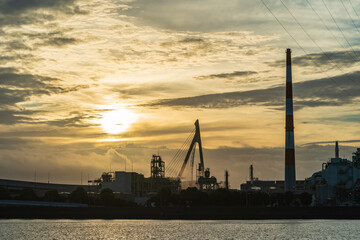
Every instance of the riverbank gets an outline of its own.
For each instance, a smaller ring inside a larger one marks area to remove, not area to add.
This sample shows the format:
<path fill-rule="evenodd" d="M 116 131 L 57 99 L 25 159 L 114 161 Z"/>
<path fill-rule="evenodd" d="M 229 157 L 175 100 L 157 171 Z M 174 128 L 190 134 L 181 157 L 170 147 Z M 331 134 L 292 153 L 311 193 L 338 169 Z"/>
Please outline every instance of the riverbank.
<path fill-rule="evenodd" d="M 287 207 L 269 208 L 256 207 L 252 208 L 236 207 L 178 207 L 155 208 L 135 207 L 128 208 L 116 207 L 97 207 L 79 208 L 32 206 L 0 206 L 0 218 L 3 219 L 173 219 L 196 220 L 229 220 L 286 219 L 360 219 L 360 207 L 333 207 L 311 208 L 291 208 Z"/>

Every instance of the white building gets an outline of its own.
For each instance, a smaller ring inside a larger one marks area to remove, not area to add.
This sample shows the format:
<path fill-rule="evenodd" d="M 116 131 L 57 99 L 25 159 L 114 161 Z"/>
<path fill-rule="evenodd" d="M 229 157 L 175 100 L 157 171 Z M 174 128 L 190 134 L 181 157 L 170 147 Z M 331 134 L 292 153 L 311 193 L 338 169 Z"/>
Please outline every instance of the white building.
<path fill-rule="evenodd" d="M 353 154 L 352 161 L 346 159 L 340 158 L 338 152 L 338 147 L 335 158 L 331 158 L 327 163 L 323 163 L 321 171 L 314 173 L 310 179 L 312 187 L 315 193 L 316 203 L 321 205 L 325 204 L 329 201 L 337 202 L 336 204 L 349 201 L 353 202 L 357 202 L 360 200 L 357 192 L 360 188 L 360 148 Z"/>

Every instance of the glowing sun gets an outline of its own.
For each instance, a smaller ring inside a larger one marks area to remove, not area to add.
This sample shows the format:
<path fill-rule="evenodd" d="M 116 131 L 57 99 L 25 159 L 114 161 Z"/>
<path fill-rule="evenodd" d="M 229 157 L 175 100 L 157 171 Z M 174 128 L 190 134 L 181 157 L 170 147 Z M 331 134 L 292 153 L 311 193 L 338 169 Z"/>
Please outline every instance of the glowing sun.
<path fill-rule="evenodd" d="M 123 108 L 124 109 L 119 109 L 103 113 L 102 120 L 101 118 L 100 123 L 104 131 L 111 134 L 116 134 L 124 132 L 137 120 L 138 116 L 137 114 L 127 109 Z"/>

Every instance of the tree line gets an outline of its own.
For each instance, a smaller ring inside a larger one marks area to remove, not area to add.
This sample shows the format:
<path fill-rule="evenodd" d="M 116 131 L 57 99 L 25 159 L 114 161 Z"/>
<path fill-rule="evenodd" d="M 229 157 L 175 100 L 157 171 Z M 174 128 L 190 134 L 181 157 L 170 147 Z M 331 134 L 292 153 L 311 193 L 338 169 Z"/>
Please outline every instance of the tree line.
<path fill-rule="evenodd" d="M 157 194 L 149 198 L 146 204 L 148 206 L 164 207 L 165 206 L 239 206 L 250 207 L 281 206 L 309 206 L 312 201 L 312 195 L 308 193 L 294 194 L 292 192 L 280 193 L 251 192 L 231 191 L 221 188 L 211 192 L 200 191 L 196 188 L 189 188 L 173 194 L 169 188 L 161 188 Z M 22 189 L 18 194 L 10 194 L 9 190 L 0 187 L 0 200 L 18 200 L 37 201 L 60 202 L 78 203 L 99 206 L 138 206 L 135 202 L 124 200 L 116 197 L 112 190 L 108 188 L 101 190 L 100 194 L 89 194 L 81 187 L 79 187 L 68 195 L 59 194 L 57 190 L 48 190 L 42 197 L 38 197 L 33 189 L 27 188 Z"/>
<path fill-rule="evenodd" d="M 247 207 L 284 206 L 309 206 L 312 202 L 312 195 L 308 193 L 294 194 L 292 192 L 280 193 L 250 192 L 232 191 L 223 188 L 210 192 L 205 192 L 201 191 L 196 188 L 190 188 L 183 190 L 178 194 L 173 194 L 168 188 L 163 188 L 154 196 L 147 201 L 147 206 L 242 206 Z"/>

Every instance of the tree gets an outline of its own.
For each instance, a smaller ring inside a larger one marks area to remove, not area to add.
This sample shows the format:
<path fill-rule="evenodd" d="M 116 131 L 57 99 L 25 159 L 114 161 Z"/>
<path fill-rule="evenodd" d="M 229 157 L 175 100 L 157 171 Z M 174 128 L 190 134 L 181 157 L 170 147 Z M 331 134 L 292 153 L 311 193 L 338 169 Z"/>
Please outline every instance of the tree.
<path fill-rule="evenodd" d="M 62 200 L 57 190 L 51 190 L 47 191 L 43 197 L 43 200 L 46 201 L 54 202 L 58 202 L 62 201 Z"/>
<path fill-rule="evenodd" d="M 294 198 L 294 194 L 292 192 L 288 191 L 286 192 L 285 192 L 284 196 L 284 200 L 287 206 L 288 205 L 289 205 L 293 202 Z"/>
<path fill-rule="evenodd" d="M 81 187 L 77 187 L 69 196 L 69 198 L 70 202 L 77 203 L 87 203 L 88 201 L 88 196 L 86 191 Z"/>
<path fill-rule="evenodd" d="M 7 189 L 0 187 L 0 199 L 2 200 L 6 200 L 11 199 L 11 197 L 9 191 Z"/>
<path fill-rule="evenodd" d="M 208 195 L 206 192 L 199 191 L 197 188 L 193 187 L 194 188 L 187 188 L 186 190 L 182 190 L 180 193 L 180 198 L 183 204 L 191 206 L 200 205 L 207 205 Z"/>
<path fill-rule="evenodd" d="M 22 200 L 34 201 L 38 200 L 38 198 L 33 189 L 31 188 L 25 188 L 21 190 L 20 193 L 19 199 Z"/>
<path fill-rule="evenodd" d="M 309 206 L 312 202 L 312 195 L 308 193 L 304 192 L 300 194 L 299 197 L 300 200 L 303 206 Z"/>
<path fill-rule="evenodd" d="M 114 204 L 114 199 L 115 199 L 113 191 L 109 188 L 104 188 L 106 189 L 101 190 L 100 195 L 100 199 L 102 204 L 106 205 L 110 205 Z"/>
<path fill-rule="evenodd" d="M 165 187 L 165 188 L 160 189 L 157 195 L 158 197 L 158 201 L 157 205 L 160 206 L 165 206 L 169 205 L 169 204 L 171 200 L 171 191 L 170 189 Z"/>

